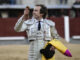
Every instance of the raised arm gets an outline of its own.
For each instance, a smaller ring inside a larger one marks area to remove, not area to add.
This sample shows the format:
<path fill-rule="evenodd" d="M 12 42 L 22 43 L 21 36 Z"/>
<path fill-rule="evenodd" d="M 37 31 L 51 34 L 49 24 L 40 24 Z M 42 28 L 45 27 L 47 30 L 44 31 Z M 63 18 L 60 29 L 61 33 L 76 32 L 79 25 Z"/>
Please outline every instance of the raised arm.
<path fill-rule="evenodd" d="M 26 30 L 27 29 L 27 25 L 25 23 L 25 19 L 26 21 L 29 17 L 29 8 L 27 6 L 24 11 L 24 12 L 23 16 L 20 17 L 14 27 L 14 30 L 17 32 L 21 32 Z"/>

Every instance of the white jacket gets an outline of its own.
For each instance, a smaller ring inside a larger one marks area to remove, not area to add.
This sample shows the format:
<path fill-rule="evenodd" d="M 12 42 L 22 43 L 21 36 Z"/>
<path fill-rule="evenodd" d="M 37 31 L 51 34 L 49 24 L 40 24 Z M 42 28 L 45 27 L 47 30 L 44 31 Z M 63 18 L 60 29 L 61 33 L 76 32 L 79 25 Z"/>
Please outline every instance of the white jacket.
<path fill-rule="evenodd" d="M 35 18 L 29 19 L 25 21 L 22 20 L 23 16 L 21 17 L 20 18 L 17 22 L 14 28 L 15 31 L 19 32 L 26 31 L 28 36 L 28 40 L 51 40 L 53 37 L 53 39 L 56 38 L 56 39 L 60 38 L 55 28 L 55 23 L 50 20 L 46 19 L 42 19 L 41 24 L 41 30 L 39 31 L 37 30 L 37 26 L 38 22 L 37 24 L 38 20 L 34 19 Z"/>

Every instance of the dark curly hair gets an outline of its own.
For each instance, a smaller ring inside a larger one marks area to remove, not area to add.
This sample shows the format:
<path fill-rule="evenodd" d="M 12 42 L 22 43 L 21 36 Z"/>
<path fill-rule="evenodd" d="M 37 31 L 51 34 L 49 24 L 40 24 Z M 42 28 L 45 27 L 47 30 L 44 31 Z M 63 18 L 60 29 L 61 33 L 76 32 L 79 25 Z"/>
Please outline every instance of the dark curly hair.
<path fill-rule="evenodd" d="M 41 4 L 37 4 L 36 6 L 40 6 L 41 7 L 40 12 L 42 15 L 43 13 L 43 18 L 47 18 L 46 17 L 48 13 L 48 11 L 47 7 Z"/>

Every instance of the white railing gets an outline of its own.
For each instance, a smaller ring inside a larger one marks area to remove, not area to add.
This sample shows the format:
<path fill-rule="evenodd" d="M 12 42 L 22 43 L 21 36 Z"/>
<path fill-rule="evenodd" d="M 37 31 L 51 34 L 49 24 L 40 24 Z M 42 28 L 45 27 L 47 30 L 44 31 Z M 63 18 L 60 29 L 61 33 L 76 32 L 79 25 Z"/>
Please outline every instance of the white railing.
<path fill-rule="evenodd" d="M 1 41 L 6 40 L 23 40 L 27 39 L 23 36 L 14 36 L 12 37 L 0 37 L 0 41 L 3 40 Z"/>

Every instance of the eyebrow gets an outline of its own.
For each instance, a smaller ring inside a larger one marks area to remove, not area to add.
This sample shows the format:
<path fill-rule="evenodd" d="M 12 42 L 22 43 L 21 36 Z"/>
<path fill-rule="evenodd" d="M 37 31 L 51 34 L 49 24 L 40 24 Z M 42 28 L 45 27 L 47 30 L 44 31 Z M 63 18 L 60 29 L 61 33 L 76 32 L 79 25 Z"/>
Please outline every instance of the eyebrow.
<path fill-rule="evenodd" d="M 38 11 L 36 9 L 33 10 Z"/>

